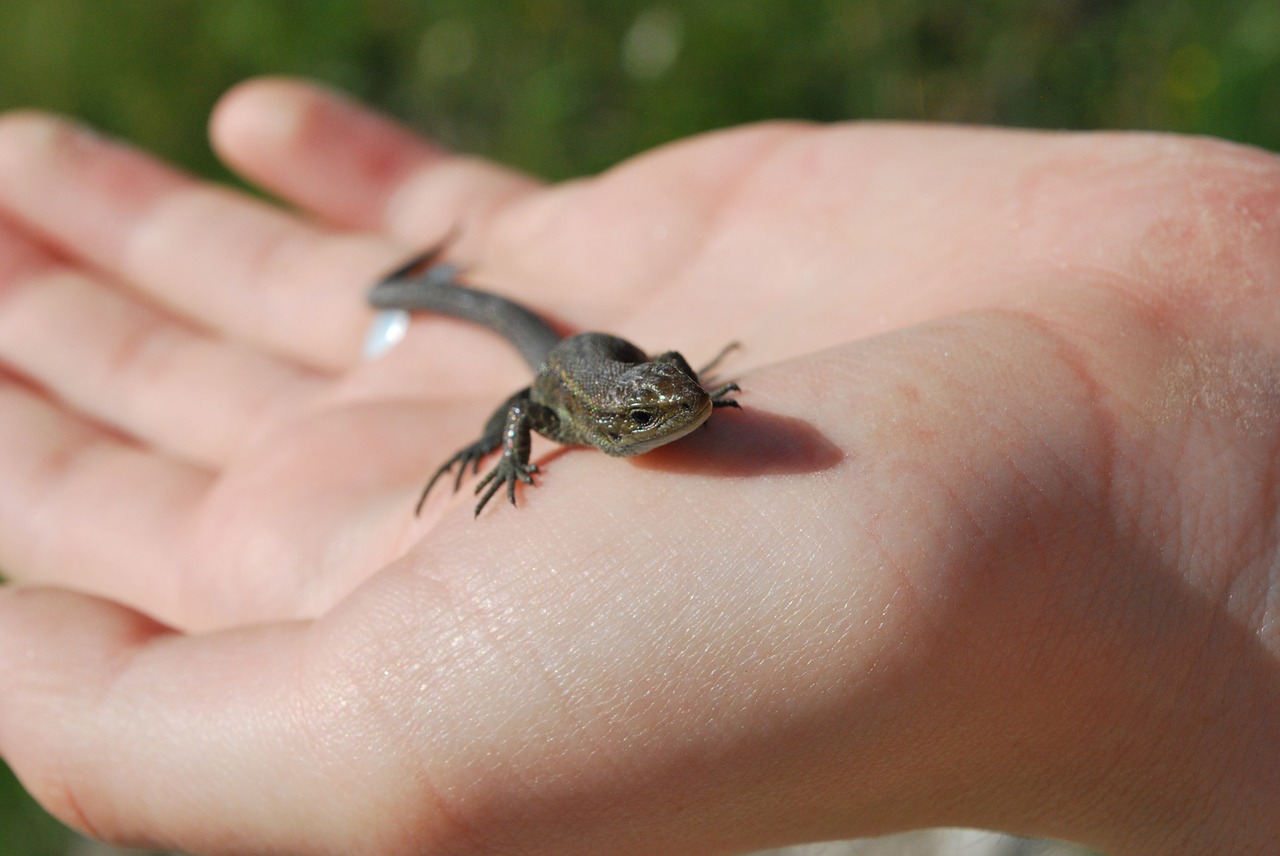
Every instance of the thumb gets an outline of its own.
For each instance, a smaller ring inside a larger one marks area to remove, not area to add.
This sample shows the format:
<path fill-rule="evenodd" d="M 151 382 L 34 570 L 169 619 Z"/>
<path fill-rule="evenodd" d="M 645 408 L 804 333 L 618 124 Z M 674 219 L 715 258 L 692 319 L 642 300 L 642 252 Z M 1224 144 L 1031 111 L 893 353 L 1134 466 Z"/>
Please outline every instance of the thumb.
<path fill-rule="evenodd" d="M 332 712 L 343 697 L 331 678 L 320 692 L 311 684 L 304 648 L 311 627 L 306 624 L 273 625 L 195 637 L 183 636 L 137 613 L 90 597 L 52 590 L 0 591 L 0 752 L 36 799 L 63 822 L 93 837 L 130 845 L 207 852 L 355 852 L 370 846 L 368 835 L 354 842 L 355 831 L 369 828 L 369 816 L 353 816 L 368 805 L 352 787 L 350 764 L 340 763 Z"/>

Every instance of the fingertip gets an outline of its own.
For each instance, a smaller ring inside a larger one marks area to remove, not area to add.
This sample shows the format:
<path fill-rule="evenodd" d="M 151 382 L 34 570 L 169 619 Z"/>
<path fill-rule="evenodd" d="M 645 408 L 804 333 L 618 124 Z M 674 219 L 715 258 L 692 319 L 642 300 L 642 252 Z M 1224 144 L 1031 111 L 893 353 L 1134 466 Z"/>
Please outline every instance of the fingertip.
<path fill-rule="evenodd" d="M 15 110 L 0 114 L 0 146 L 43 144 L 54 136 L 62 120 L 53 114 L 31 110 Z"/>
<path fill-rule="evenodd" d="M 215 149 L 229 164 L 238 168 L 244 160 L 263 147 L 278 149 L 296 135 L 310 100 L 312 88 L 290 78 L 264 77 L 241 82 L 223 94 L 212 111 L 209 124 L 210 138 Z"/>
<path fill-rule="evenodd" d="M 116 138 L 73 117 L 37 110 L 20 109 L 0 114 L 0 166 L 25 169 L 33 159 L 50 153 L 54 155 L 79 153 L 112 144 L 119 148 L 127 148 Z"/>
<path fill-rule="evenodd" d="M 415 245 L 465 219 L 471 227 L 510 200 L 539 185 L 529 177 L 477 158 L 454 156 L 391 119 L 319 84 L 288 78 L 264 78 L 244 82 L 224 95 L 210 120 L 214 147 L 233 169 L 264 188 L 338 226 L 389 231 Z"/>
<path fill-rule="evenodd" d="M 56 147 L 65 136 L 70 123 L 64 118 L 50 113 L 28 110 L 20 110 L 0 114 L 0 178 L 17 174 L 34 154 Z"/>
<path fill-rule="evenodd" d="M 128 247 L 132 222 L 144 214 L 157 199 L 191 183 L 185 174 L 94 128 L 59 115 L 32 111 L 19 111 L 0 116 L 0 205 L 11 218 L 69 254 L 109 268 L 119 264 Z"/>
<path fill-rule="evenodd" d="M 312 82 L 289 78 L 271 77 L 245 81 L 226 93 L 215 108 L 209 126 L 215 151 L 236 171 L 294 203 L 343 225 L 364 228 L 380 226 L 385 197 L 405 176 L 424 163 L 440 155 L 440 150 L 383 116 L 361 106 L 339 92 Z"/>

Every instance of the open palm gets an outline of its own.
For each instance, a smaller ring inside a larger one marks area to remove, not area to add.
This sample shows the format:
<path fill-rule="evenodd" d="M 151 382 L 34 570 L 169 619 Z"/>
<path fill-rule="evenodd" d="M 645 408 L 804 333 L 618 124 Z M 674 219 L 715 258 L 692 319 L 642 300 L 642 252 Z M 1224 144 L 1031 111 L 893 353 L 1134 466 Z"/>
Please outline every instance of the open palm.
<path fill-rule="evenodd" d="M 549 187 L 483 162 L 445 154 L 327 94 L 292 82 L 258 82 L 230 95 L 214 119 L 214 140 L 232 165 L 305 212 L 299 215 L 180 175 L 134 151 L 43 117 L 11 116 L 0 131 L 0 562 L 17 582 L 51 584 L 120 601 L 192 636 L 95 599 L 33 589 L 8 594 L 0 610 L 0 748 L 37 796 L 64 819 L 106 837 L 212 852 L 707 852 L 948 822 L 1084 837 L 1119 849 L 1151 838 L 1132 804 L 1091 799 L 1090 811 L 1052 813 L 1091 770 L 1123 775 L 1115 742 L 1191 780 L 1197 750 L 1170 729 L 1147 735 L 1154 673 L 1196 696 L 1197 665 L 1217 655 L 1250 665 L 1250 690 L 1280 699 L 1273 617 L 1211 604 L 1264 602 L 1275 586 L 1268 482 L 1253 479 L 1278 447 L 1275 220 L 1257 194 L 1280 183 L 1266 156 L 1219 146 L 1144 138 L 1041 137 L 995 131 L 767 125 L 699 138 L 643 156 L 595 179 Z M 411 513 L 421 483 L 529 373 L 493 335 L 444 319 L 420 319 L 389 355 L 362 362 L 363 292 L 382 272 L 458 226 L 451 256 L 487 287 L 506 292 L 570 329 L 601 329 L 702 363 L 732 339 L 745 345 L 723 369 L 741 382 L 743 413 L 715 413 L 707 430 L 631 462 L 535 446 L 545 465 L 537 486 L 471 520 L 471 499 L 433 496 L 420 519 Z M 1141 806 L 1148 824 L 1178 835 L 1186 804 L 1174 796 Z M 1172 549 L 1217 532 L 1218 552 Z"/>

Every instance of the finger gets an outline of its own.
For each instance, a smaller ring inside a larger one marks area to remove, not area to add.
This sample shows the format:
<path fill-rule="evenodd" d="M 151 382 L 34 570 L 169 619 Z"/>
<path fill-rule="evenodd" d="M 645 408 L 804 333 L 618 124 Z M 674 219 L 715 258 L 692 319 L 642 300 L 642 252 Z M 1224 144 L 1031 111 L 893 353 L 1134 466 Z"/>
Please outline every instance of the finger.
<path fill-rule="evenodd" d="M 261 79 L 243 84 L 227 94 L 216 109 L 211 128 L 214 145 L 222 157 L 238 171 L 289 201 L 342 225 L 389 232 L 411 246 L 423 246 L 461 224 L 463 243 L 474 229 L 483 232 L 499 208 L 539 187 L 527 176 L 480 159 L 450 154 L 405 131 L 402 127 L 356 105 L 333 92 L 303 82 L 283 79 Z"/>
<path fill-rule="evenodd" d="M 479 777 L 502 783 L 500 753 L 507 753 L 505 724 L 483 715 L 501 688 L 520 684 L 501 658 L 456 649 L 471 642 L 457 625 L 458 615 L 433 596 L 421 599 L 424 614 L 409 614 L 387 603 L 376 616 L 351 614 L 322 623 L 265 624 L 197 636 L 181 636 L 135 612 L 91 598 L 48 589 L 0 590 L 0 751 L 30 792 L 57 817 L 92 836 L 127 844 L 200 853 L 398 853 L 489 852 L 476 822 L 487 820 Z M 551 716 L 542 693 L 536 696 L 539 724 Z M 366 628 L 376 625 L 389 635 L 371 642 Z M 467 701 L 467 716 L 459 718 L 458 694 Z M 470 705 L 482 699 L 479 723 Z"/>
<path fill-rule="evenodd" d="M 47 590 L 6 591 L 0 606 L 0 751 L 30 792 L 55 816 L 89 835 L 128 844 L 204 852 L 244 851 L 229 842 L 253 841 L 254 852 L 334 852 L 331 822 L 343 816 L 341 811 L 314 812 L 307 807 L 334 805 L 333 794 L 341 786 L 322 747 L 308 745 L 310 709 L 302 700 L 313 695 L 297 676 L 297 641 L 305 631 L 299 626 L 260 628 L 251 632 L 184 638 L 133 612 L 85 597 Z"/>
<path fill-rule="evenodd" d="M 210 482 L 207 472 L 149 453 L 70 415 L 30 389 L 0 374 L 0 493 L 0 565 L 9 577 L 24 581 L 53 583 L 105 595 L 173 617 L 183 615 L 175 561 L 187 522 Z"/>
<path fill-rule="evenodd" d="M 0 270 L 0 360 L 84 413 L 166 451 L 209 465 L 222 465 L 250 439 L 319 391 L 323 383 L 319 377 L 240 345 L 220 342 L 178 323 L 161 311 L 141 304 L 46 256 L 38 257 L 31 243 L 0 223 L 0 258 L 26 259 L 22 269 Z"/>
<path fill-rule="evenodd" d="M 368 282 L 397 259 L 398 250 L 370 237 L 335 237 L 250 197 L 198 182 L 130 148 L 46 116 L 19 113 L 0 120 L 0 207 L 71 255 L 95 264 L 191 322 L 267 347 L 313 365 L 340 369 L 356 358 L 368 316 L 361 309 Z"/>

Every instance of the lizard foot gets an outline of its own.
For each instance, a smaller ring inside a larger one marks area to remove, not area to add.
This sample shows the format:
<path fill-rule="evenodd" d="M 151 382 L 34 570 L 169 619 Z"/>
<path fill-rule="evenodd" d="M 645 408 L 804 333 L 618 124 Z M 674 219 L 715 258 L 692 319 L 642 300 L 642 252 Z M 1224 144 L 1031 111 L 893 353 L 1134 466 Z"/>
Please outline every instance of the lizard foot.
<path fill-rule="evenodd" d="M 532 474 L 539 471 L 536 464 L 518 461 L 515 456 L 504 455 L 497 464 L 476 486 L 475 492 L 478 496 L 484 491 L 475 509 L 476 516 L 505 483 L 508 497 L 512 505 L 516 505 L 515 494 L 516 482 L 522 482 L 529 485 L 533 484 Z"/>
<path fill-rule="evenodd" d="M 740 408 L 739 404 L 736 400 L 725 397 L 731 393 L 740 392 L 740 388 L 737 383 L 729 382 L 709 392 L 713 407 L 727 407 Z"/>

